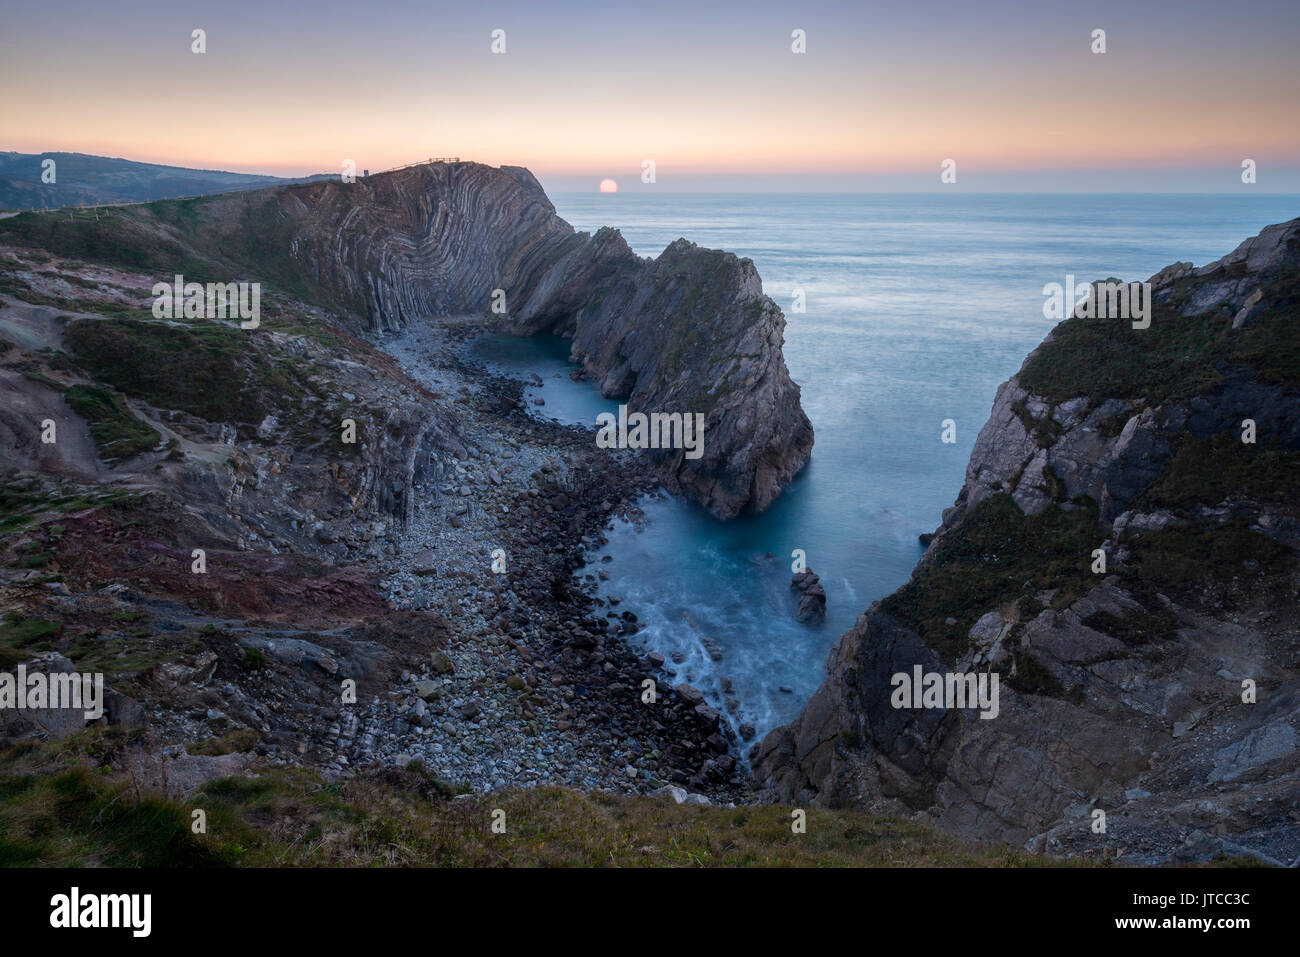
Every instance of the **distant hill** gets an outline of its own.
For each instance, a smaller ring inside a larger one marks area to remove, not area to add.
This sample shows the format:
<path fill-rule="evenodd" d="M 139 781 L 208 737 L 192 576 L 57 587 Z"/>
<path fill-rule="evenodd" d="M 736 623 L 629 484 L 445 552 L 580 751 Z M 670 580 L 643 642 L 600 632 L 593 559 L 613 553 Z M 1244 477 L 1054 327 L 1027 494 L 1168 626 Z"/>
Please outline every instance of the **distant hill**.
<path fill-rule="evenodd" d="M 176 167 L 85 154 L 56 152 L 33 154 L 0 151 L 0 209 L 53 208 L 79 204 L 152 200 L 234 191 L 295 182 L 281 177 Z M 42 162 L 46 159 L 55 159 L 56 183 L 42 183 Z"/>

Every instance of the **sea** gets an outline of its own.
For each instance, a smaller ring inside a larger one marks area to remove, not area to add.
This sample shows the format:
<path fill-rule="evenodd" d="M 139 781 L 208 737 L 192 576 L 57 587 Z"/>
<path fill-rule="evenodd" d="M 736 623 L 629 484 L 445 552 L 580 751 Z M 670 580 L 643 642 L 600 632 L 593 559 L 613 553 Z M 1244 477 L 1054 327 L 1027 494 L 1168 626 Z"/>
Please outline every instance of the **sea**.
<path fill-rule="evenodd" d="M 580 231 L 616 226 L 638 255 L 654 257 L 678 237 L 753 259 L 768 294 L 786 314 L 784 356 L 817 436 L 810 463 L 767 512 L 724 522 L 691 503 L 664 496 L 644 502 L 644 522 L 615 522 L 585 572 L 606 571 L 598 590 L 635 614 L 643 628 L 631 639 L 639 649 L 664 653 L 678 681 L 696 686 L 736 727 L 749 722 L 760 736 L 795 717 L 824 678 L 826 657 L 834 642 L 872 603 L 905 583 L 923 550 L 917 536 L 934 530 L 960 489 L 974 441 L 989 414 L 995 392 L 1058 321 L 1044 316 L 1045 284 L 1109 278 L 1141 282 L 1171 262 L 1213 262 L 1268 225 L 1300 216 L 1300 196 L 1243 193 L 1237 194 L 796 194 L 592 193 L 551 195 L 559 214 Z M 552 337 L 521 339 L 494 337 L 474 345 L 481 359 L 518 375 L 538 375 L 544 384 L 527 390 L 534 414 L 594 426 L 597 414 L 617 408 L 589 383 L 569 380 L 568 343 Z M 790 580 L 798 549 L 828 595 L 825 621 L 809 625 L 797 622 Z M 945 424 L 955 428 L 955 441 L 944 442 Z"/>

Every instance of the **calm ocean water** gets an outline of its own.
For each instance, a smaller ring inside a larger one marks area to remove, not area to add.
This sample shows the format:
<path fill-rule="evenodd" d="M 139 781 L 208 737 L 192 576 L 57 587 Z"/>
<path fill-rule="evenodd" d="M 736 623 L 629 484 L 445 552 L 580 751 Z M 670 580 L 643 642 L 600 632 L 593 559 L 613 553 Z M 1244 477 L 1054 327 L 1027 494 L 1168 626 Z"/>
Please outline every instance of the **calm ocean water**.
<path fill-rule="evenodd" d="M 721 707 L 723 678 L 731 679 L 739 706 L 731 721 L 753 721 L 760 734 L 793 717 L 824 677 L 826 654 L 837 637 L 873 602 L 905 582 L 922 550 L 916 536 L 934 529 L 961 487 L 966 463 L 999 384 L 1013 374 L 1054 323 L 1042 315 L 1044 283 L 1109 277 L 1141 281 L 1175 260 L 1208 263 L 1263 227 L 1300 215 L 1300 195 L 894 195 L 592 194 L 553 195 L 559 214 L 581 231 L 615 225 L 639 255 L 654 256 L 678 236 L 753 258 L 769 294 L 787 315 L 785 357 L 817 436 L 811 463 L 781 499 L 763 515 L 722 524 L 697 507 L 674 501 L 647 504 L 648 526 L 642 533 L 620 524 L 595 560 L 611 555 L 604 592 L 620 596 L 646 627 L 635 639 L 648 650 L 685 654 L 676 679 L 696 685 Z M 530 392 L 547 400 L 538 413 L 594 425 L 595 413 L 614 406 L 588 385 L 569 382 L 563 341 L 497 341 L 482 343 L 482 355 L 522 372 L 537 372 L 547 384 Z M 790 585 L 792 549 L 803 549 L 828 592 L 828 619 L 815 627 L 797 623 Z M 945 418 L 957 423 L 957 443 L 939 441 Z M 723 649 L 722 661 L 710 660 L 702 636 Z M 806 312 L 792 312 L 795 290 L 805 293 Z"/>

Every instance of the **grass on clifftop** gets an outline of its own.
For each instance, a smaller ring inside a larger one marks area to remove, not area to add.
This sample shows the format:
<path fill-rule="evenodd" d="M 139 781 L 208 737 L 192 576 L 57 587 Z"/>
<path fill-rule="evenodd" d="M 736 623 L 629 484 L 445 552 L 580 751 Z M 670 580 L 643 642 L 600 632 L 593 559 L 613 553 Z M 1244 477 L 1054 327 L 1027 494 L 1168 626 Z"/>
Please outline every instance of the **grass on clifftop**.
<path fill-rule="evenodd" d="M 0 866 L 619 866 L 644 867 L 875 866 L 1025 866 L 1055 863 L 1009 847 L 970 844 L 912 822 L 857 812 L 808 810 L 806 834 L 793 834 L 788 806 L 703 807 L 549 787 L 461 797 L 418 768 L 377 770 L 331 784 L 302 769 L 279 769 L 254 777 L 229 777 L 210 781 L 184 802 L 153 796 L 139 784 L 148 776 L 143 763 L 124 776 L 104 773 L 109 759 L 131 766 L 125 733 L 94 731 L 77 734 L 64 742 L 24 743 L 0 753 Z M 191 833 L 192 810 L 206 811 L 207 834 Z M 505 834 L 491 832 L 492 813 L 505 811 Z"/>
<path fill-rule="evenodd" d="M 1271 305 L 1242 330 L 1231 330 L 1232 316 L 1216 311 L 1201 316 L 1183 317 L 1167 306 L 1156 305 L 1149 329 L 1132 329 L 1130 319 L 1068 318 L 1053 329 L 1052 338 L 1032 354 L 1016 377 L 1024 388 L 1049 400 L 1060 401 L 1084 395 L 1112 398 L 1146 398 L 1150 404 L 1204 393 L 1219 385 L 1233 368 L 1250 368 L 1265 382 L 1278 385 L 1300 386 L 1300 268 L 1293 267 L 1264 289 L 1264 302 Z"/>

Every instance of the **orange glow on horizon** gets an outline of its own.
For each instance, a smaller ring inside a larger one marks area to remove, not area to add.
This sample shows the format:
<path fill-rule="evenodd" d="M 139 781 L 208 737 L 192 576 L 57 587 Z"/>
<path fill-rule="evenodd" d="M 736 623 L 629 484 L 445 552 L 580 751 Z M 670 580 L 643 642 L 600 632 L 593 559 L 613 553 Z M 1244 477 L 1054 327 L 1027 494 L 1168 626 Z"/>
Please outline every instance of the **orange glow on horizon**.
<path fill-rule="evenodd" d="M 1144 46 L 1142 56 L 1129 56 L 1123 43 L 1105 57 L 1004 40 L 994 54 L 959 30 L 947 40 L 920 22 L 899 20 L 893 44 L 869 30 L 814 31 L 807 56 L 791 55 L 784 34 L 769 46 L 746 30 L 662 36 L 650 30 L 638 43 L 607 43 L 547 13 L 516 34 L 507 56 L 492 56 L 477 25 L 453 36 L 440 12 L 415 31 L 406 20 L 332 26 L 328 21 L 297 21 L 257 31 L 213 32 L 207 55 L 189 53 L 189 27 L 161 20 L 127 26 L 105 12 L 100 23 L 56 30 L 33 12 L 22 42 L 0 40 L 9 77 L 42 77 L 39 94 L 0 98 L 0 148 L 24 152 L 75 151 L 171 165 L 291 176 L 340 171 L 346 159 L 373 171 L 449 154 L 493 165 L 522 165 L 539 175 L 622 179 L 629 192 L 637 187 L 644 159 L 654 160 L 665 189 L 681 176 L 870 174 L 938 177 L 939 162 L 952 157 L 963 174 L 1234 167 L 1247 155 L 1267 166 L 1300 165 L 1300 106 L 1292 60 L 1191 57 L 1187 46 Z M 1216 49 L 1224 30 L 1251 28 L 1230 19 L 1195 49 Z M 129 57 L 104 37 L 133 45 Z M 59 70 L 48 71 L 52 50 L 60 51 Z"/>

